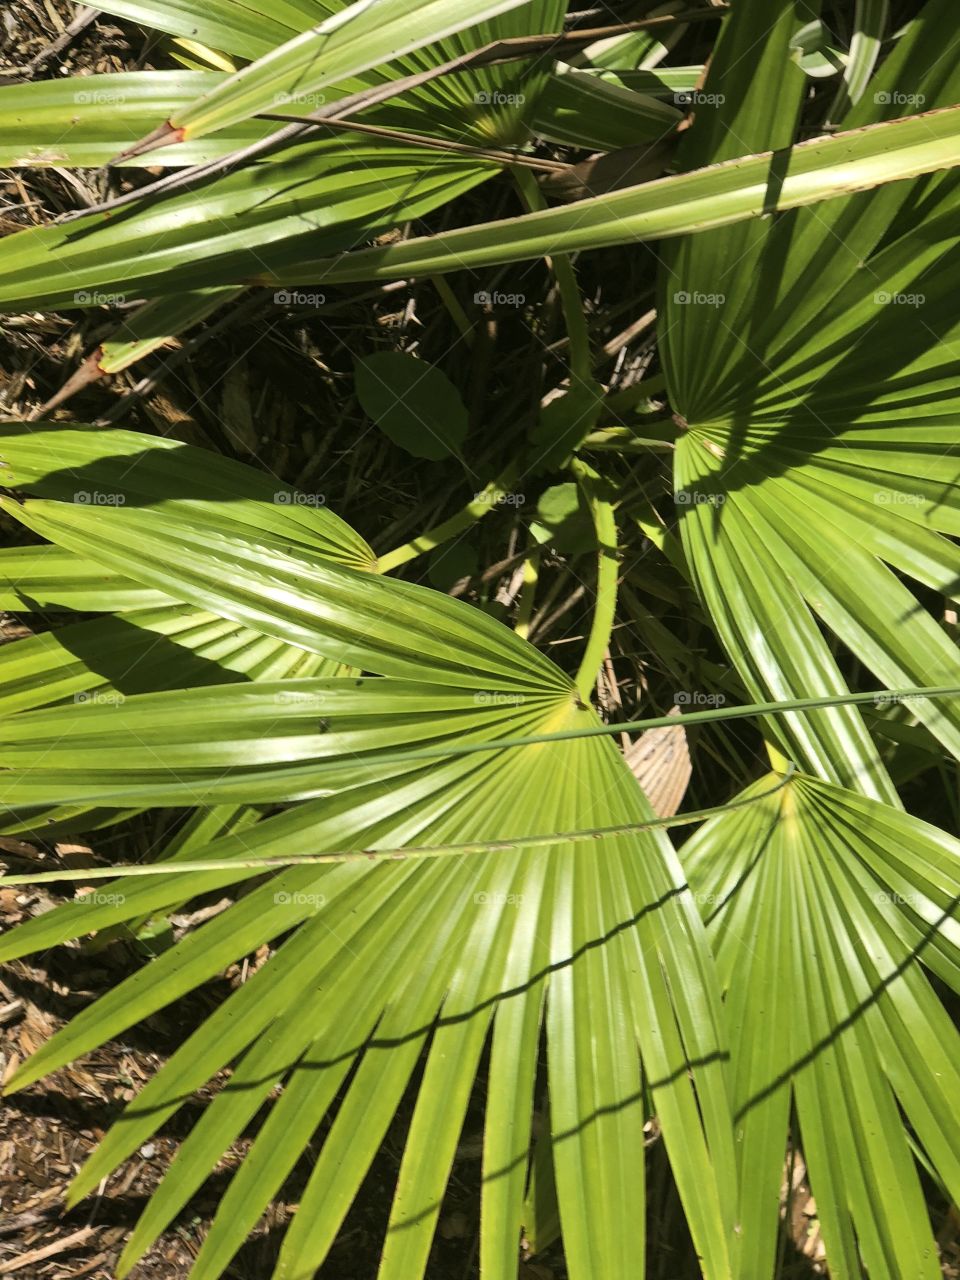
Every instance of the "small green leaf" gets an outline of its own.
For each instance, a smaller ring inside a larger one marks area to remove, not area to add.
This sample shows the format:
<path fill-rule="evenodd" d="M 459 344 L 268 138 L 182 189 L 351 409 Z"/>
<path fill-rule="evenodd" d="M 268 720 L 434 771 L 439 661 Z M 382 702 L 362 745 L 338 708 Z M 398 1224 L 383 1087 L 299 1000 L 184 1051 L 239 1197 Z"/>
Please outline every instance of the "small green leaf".
<path fill-rule="evenodd" d="M 467 411 L 455 386 L 440 370 L 411 355 L 397 352 L 381 352 L 359 360 L 356 365 L 356 390 L 361 406 L 393 443 L 414 456 L 431 460 L 439 460 L 458 452 L 466 436 L 468 425 Z"/>
<path fill-rule="evenodd" d="M 531 532 L 538 542 L 549 545 L 559 551 L 575 553 L 587 552 L 595 546 L 595 535 L 592 517 L 583 499 L 579 486 L 571 482 L 554 486 L 545 491 L 538 503 L 537 511 L 539 519 L 531 525 Z"/>

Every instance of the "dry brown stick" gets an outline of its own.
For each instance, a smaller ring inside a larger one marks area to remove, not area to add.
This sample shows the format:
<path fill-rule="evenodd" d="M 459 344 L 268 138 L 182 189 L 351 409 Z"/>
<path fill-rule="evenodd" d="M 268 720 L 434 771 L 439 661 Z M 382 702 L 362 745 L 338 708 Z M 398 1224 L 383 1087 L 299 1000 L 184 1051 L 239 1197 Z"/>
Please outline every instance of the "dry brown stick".
<path fill-rule="evenodd" d="M 510 43 L 539 42 L 551 48 L 557 45 L 586 44 L 663 26 L 722 18 L 729 6 L 722 4 L 694 10 L 655 16 L 608 26 L 573 30 L 554 37 L 519 37 Z"/>
<path fill-rule="evenodd" d="M 33 58 L 26 68 L 28 74 L 33 75 L 45 65 L 48 61 L 57 56 L 67 48 L 69 44 L 100 16 L 101 10 L 92 6 L 84 6 L 60 35 L 43 50 Z"/>
<path fill-rule="evenodd" d="M 539 158 L 508 150 L 474 147 L 469 144 L 348 120 L 330 120 L 322 123 L 320 127 L 337 131 L 341 130 L 356 132 L 392 141 L 466 156 L 478 159 L 488 159 L 500 164 L 517 164 L 551 174 L 565 173 L 573 167 L 567 163 Z M 256 118 L 297 123 L 313 124 L 311 117 L 271 112 L 258 114 Z"/>
<path fill-rule="evenodd" d="M 655 309 L 649 309 L 620 333 L 605 344 L 602 350 L 605 356 L 612 357 L 618 354 L 620 350 L 631 342 L 642 333 L 651 328 L 656 319 L 657 313 Z"/>
<path fill-rule="evenodd" d="M 11 1274 L 35 1263 L 57 1255 L 86 1242 L 95 1232 L 96 1228 L 88 1226 L 80 1229 L 63 1238 L 45 1246 L 31 1251 L 16 1258 L 0 1265 L 0 1275 Z"/>

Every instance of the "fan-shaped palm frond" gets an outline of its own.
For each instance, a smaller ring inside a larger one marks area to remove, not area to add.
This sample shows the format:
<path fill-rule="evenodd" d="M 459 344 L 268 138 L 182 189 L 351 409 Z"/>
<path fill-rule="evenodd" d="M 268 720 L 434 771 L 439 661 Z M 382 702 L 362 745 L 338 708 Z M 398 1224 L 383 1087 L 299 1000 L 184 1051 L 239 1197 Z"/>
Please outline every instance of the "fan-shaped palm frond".
<path fill-rule="evenodd" d="M 642 1244 L 643 1127 L 652 1105 L 658 1114 L 707 1274 L 730 1274 L 733 1158 L 722 1033 L 708 952 L 697 913 L 665 835 L 641 831 L 606 838 L 582 857 L 562 843 L 513 855 L 493 850 L 429 860 L 290 869 L 268 880 L 82 1014 L 30 1061 L 17 1082 L 27 1083 L 168 1003 L 255 946 L 277 943 L 275 956 L 180 1050 L 126 1114 L 76 1184 L 78 1196 L 101 1179 L 197 1087 L 234 1060 L 232 1080 L 191 1135 L 127 1251 L 130 1262 L 154 1240 L 280 1081 L 285 1089 L 224 1202 L 194 1274 L 219 1275 L 353 1072 L 276 1274 L 308 1276 L 327 1250 L 421 1055 L 428 1055 L 392 1214 L 381 1274 L 408 1277 L 422 1270 L 480 1054 L 491 1035 L 482 1250 L 488 1274 L 511 1276 L 521 1216 L 541 1023 L 546 1035 L 554 1166 L 572 1274 L 623 1273 L 634 1265 Z M 108 505 L 29 497 L 4 503 L 11 513 L 76 554 L 242 626 L 372 676 L 216 685 L 183 693 L 135 695 L 21 712 L 8 721 L 0 798 L 9 809 L 52 801 L 121 804 L 129 793 L 164 805 L 303 798 L 301 804 L 190 851 L 214 858 L 450 843 L 504 841 L 542 833 L 545 813 L 558 831 L 646 822 L 652 816 L 626 764 L 607 740 L 463 754 L 464 745 L 596 722 L 567 677 L 512 633 L 463 604 L 323 558 L 312 543 L 333 537 L 329 513 L 311 512 L 297 546 L 273 536 L 296 512 L 257 500 L 242 481 L 232 503 L 221 472 L 195 471 L 189 496 L 167 499 L 169 473 L 197 455 L 152 440 L 53 430 L 5 434 L 0 447 L 19 492 L 65 493 L 80 473 L 102 494 L 128 474 L 130 501 Z M 118 881 L 107 894 L 52 912 L 15 932 L 3 944 L 6 957 L 160 912 L 193 893 L 258 877 L 240 865 L 235 871 L 172 875 L 155 884 Z M 40 460 L 55 439 L 67 466 L 44 474 Z M 431 759 L 396 757 L 404 742 L 433 749 Z M 354 558 L 358 548 L 336 523 L 336 537 Z"/>
<path fill-rule="evenodd" d="M 814 613 L 884 682 L 935 681 L 959 668 L 956 648 L 900 580 L 898 572 L 947 595 L 956 594 L 960 562 L 954 542 L 960 466 L 951 455 L 957 409 L 958 365 L 952 348 L 956 333 L 957 236 L 950 217 L 959 189 L 953 174 L 933 175 L 917 188 L 896 184 L 757 227 L 713 232 L 668 250 L 662 286 L 666 364 L 672 405 L 683 424 L 675 464 L 682 539 L 700 590 L 752 694 L 764 698 L 846 688 L 840 670 L 814 620 Z M 896 86 L 909 82 L 930 106 L 953 102 L 960 88 L 956 67 L 938 56 L 944 5 L 927 4 L 875 81 L 877 92 L 863 96 L 842 124 L 859 126 L 896 113 Z M 787 717 L 779 730 L 789 752 L 821 775 L 896 801 L 856 711 L 839 708 L 824 717 Z M 960 746 L 954 706 L 920 702 L 916 712 L 954 754 Z M 736 152 L 747 124 L 739 116 L 724 147 Z M 770 141 L 760 109 L 747 121 L 762 132 L 748 143 Z"/>
<path fill-rule="evenodd" d="M 709 822 L 681 849 L 682 859 L 709 929 L 721 972 L 730 1020 L 741 1193 L 738 1265 L 742 1276 L 773 1275 L 778 1210 L 791 1108 L 796 1110 L 793 1147 L 802 1149 L 814 1191 L 832 1275 L 855 1277 L 866 1267 L 871 1275 L 937 1277 L 941 1274 L 920 1180 L 921 1169 L 929 1170 L 955 1202 L 960 1190 L 960 1133 L 955 1102 L 960 1093 L 958 1032 L 923 969 L 960 990 L 960 845 L 942 832 L 879 802 L 810 777 L 797 776 L 781 792 Z M 751 791 L 757 797 L 770 787 L 763 779 Z"/>

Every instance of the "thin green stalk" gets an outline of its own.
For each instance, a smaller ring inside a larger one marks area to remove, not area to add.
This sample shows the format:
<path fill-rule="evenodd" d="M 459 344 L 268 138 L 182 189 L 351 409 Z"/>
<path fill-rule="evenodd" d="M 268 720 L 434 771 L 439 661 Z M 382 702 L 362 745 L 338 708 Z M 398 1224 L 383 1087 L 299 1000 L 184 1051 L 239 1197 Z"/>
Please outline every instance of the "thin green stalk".
<path fill-rule="evenodd" d="M 137 877 L 221 870 L 277 869 L 283 867 L 359 861 L 368 862 L 432 858 L 442 856 L 480 854 L 502 851 L 516 851 L 559 844 L 592 841 L 651 830 L 693 825 L 739 808 L 758 803 L 783 789 L 796 773 L 796 766 L 791 764 L 787 773 L 768 790 L 756 796 L 744 797 L 720 805 L 683 814 L 602 828 L 592 828 L 499 840 L 362 850 L 345 850 L 314 854 L 235 859 L 226 858 L 151 864 L 122 864 L 106 867 L 56 871 L 0 877 L 0 887 L 67 881 L 84 883 L 112 878 L 118 875 Z"/>
<path fill-rule="evenodd" d="M 475 339 L 474 326 L 446 278 L 440 275 L 430 277 L 431 282 L 435 287 L 440 298 L 458 330 L 468 346 L 474 346 Z"/>
<path fill-rule="evenodd" d="M 598 542 L 598 564 L 596 600 L 589 638 L 575 681 L 578 694 L 583 702 L 588 702 L 608 648 L 615 618 L 619 564 L 617 554 L 617 529 L 612 504 L 603 494 L 599 475 L 582 459 L 574 459 L 572 467 L 592 514 Z"/>
<path fill-rule="evenodd" d="M 611 427 L 598 430 L 587 436 L 579 447 L 582 450 L 601 452 L 605 451 L 618 453 L 649 452 L 673 452 L 676 447 L 674 440 L 664 438 L 656 434 L 645 436 L 637 434 L 629 428 L 619 427 Z"/>
<path fill-rule="evenodd" d="M 438 546 L 465 531 L 495 508 L 510 491 L 512 480 L 512 470 L 491 483 L 459 512 L 427 532 L 378 558 L 378 568 L 381 573 L 386 573 L 417 557 L 433 550 Z"/>
<path fill-rule="evenodd" d="M 570 365 L 571 383 L 577 382 L 592 387 L 592 361 L 588 328 L 578 285 L 570 257 L 566 254 L 553 254 L 548 258 L 559 289 L 561 304 L 570 344 Z M 547 207 L 541 191 L 533 175 L 526 169 L 515 168 L 513 172 L 521 197 L 530 212 L 541 211 Z"/>
<path fill-rule="evenodd" d="M 533 550 L 524 562 L 522 583 L 518 614 L 515 630 L 522 639 L 528 639 L 539 575 L 540 559 L 540 550 Z"/>
<path fill-rule="evenodd" d="M 598 474 L 585 462 L 575 459 L 572 465 L 592 513 L 598 537 L 599 555 L 596 604 L 588 643 L 576 680 L 576 686 L 581 700 L 588 701 L 608 647 L 614 620 L 618 571 L 616 526 L 612 506 L 600 492 Z M 566 254 L 555 254 L 548 257 L 558 286 L 570 347 L 570 386 L 594 387 L 589 334 L 579 289 L 570 257 Z M 542 210 L 546 205 L 541 191 L 532 175 L 526 170 L 514 169 L 514 177 L 524 203 L 531 212 Z"/>
<path fill-rule="evenodd" d="M 375 758 L 378 765 L 403 763 L 433 759 L 443 759 L 486 751 L 495 751 L 624 733 L 637 733 L 650 729 L 666 727 L 676 728 L 678 724 L 688 727 L 696 724 L 830 708 L 837 706 L 889 703 L 896 700 L 941 697 L 960 697 L 960 685 L 939 687 L 913 687 L 897 690 L 884 690 L 742 705 L 685 713 L 679 719 L 676 714 L 653 717 L 635 721 L 598 724 L 550 733 L 511 738 L 493 739 L 481 742 L 451 742 L 445 745 L 420 749 L 378 752 Z"/>
<path fill-rule="evenodd" d="M 634 831 L 692 824 L 759 800 L 780 790 L 797 774 L 796 765 L 790 761 L 779 783 L 764 794 L 681 815 L 621 826 L 489 842 L 382 850 L 346 851 L 314 855 L 238 860 L 233 859 L 66 870 L 0 877 L 0 886 L 63 881 L 85 882 L 110 878 L 121 872 L 132 875 L 161 875 L 197 870 L 226 870 L 274 867 L 349 860 L 375 860 L 434 856 L 446 852 L 466 852 L 521 848 L 596 839 Z M 960 686 L 929 687 L 918 686 L 897 690 L 886 690 L 754 704 L 689 713 L 678 720 L 676 716 L 660 716 L 637 721 L 595 725 L 575 730 L 479 743 L 461 743 L 432 749 L 378 755 L 378 763 L 436 758 L 629 732 L 754 716 L 920 697 L 960 697 Z"/>

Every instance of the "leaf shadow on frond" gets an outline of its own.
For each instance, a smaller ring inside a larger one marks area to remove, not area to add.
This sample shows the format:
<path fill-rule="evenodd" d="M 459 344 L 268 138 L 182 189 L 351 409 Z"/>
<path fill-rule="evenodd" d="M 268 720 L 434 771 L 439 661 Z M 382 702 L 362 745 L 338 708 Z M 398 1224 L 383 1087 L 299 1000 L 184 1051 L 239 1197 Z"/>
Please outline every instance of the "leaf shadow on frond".
<path fill-rule="evenodd" d="M 754 1108 L 773 1095 L 798 1072 L 811 1064 L 849 1030 L 855 1026 L 898 980 L 922 959 L 922 955 L 937 936 L 942 925 L 955 918 L 960 905 L 960 895 L 956 895 L 935 921 L 927 926 L 922 942 L 913 948 L 883 979 L 866 1000 L 861 1001 L 831 1029 L 830 1035 L 822 1038 L 793 1062 L 766 1086 L 746 1099 L 734 1113 L 734 1119 L 739 1122 Z"/>
<path fill-rule="evenodd" d="M 823 1037 L 793 1061 L 763 1088 L 744 1100 L 734 1114 L 734 1119 L 739 1122 L 752 1109 L 774 1094 L 799 1071 L 810 1064 L 862 1018 L 904 974 L 921 960 L 929 945 L 936 940 L 943 925 L 956 918 L 960 905 L 960 894 L 956 894 L 942 909 L 938 917 L 926 924 L 919 942 L 911 948 L 874 989 L 866 1000 L 862 1000 L 833 1027 L 829 1036 Z M 733 903 L 739 893 L 750 893 L 749 883 L 765 854 L 769 853 L 781 819 L 779 812 L 771 813 L 764 835 L 757 837 L 756 850 L 734 883 L 703 917 L 708 926 Z"/>
<path fill-rule="evenodd" d="M 478 1016 L 534 989 L 546 979 L 569 968 L 584 956 L 607 945 L 617 937 L 631 931 L 644 918 L 655 913 L 668 902 L 681 896 L 687 890 L 678 888 L 607 931 L 604 935 L 585 942 L 566 958 L 544 966 L 523 982 L 502 990 L 455 1014 L 438 1013 L 436 1017 L 418 1024 L 399 1035 L 383 1036 L 374 1031 L 368 1036 L 331 1057 L 312 1057 L 309 1064 L 301 1063 L 299 1054 L 263 1078 L 250 1077 L 240 1085 L 228 1081 L 223 1092 L 242 1093 L 260 1088 L 282 1073 L 299 1070 L 324 1071 L 353 1061 L 370 1049 L 397 1049 L 416 1042 L 441 1028 L 466 1024 Z M 688 1060 L 669 1075 L 648 1082 L 648 1088 L 653 1089 L 666 1086 L 681 1078 L 688 1070 L 727 1060 L 729 1055 L 723 1050 Z M 168 1109 L 170 1103 L 187 1104 L 195 1094 L 191 1091 L 180 1095 L 170 1095 L 161 1106 L 143 1108 L 134 1099 L 127 1108 L 128 1114 L 140 1116 Z"/>
<path fill-rule="evenodd" d="M 241 671 L 228 669 L 213 659 L 194 651 L 157 632 L 147 631 L 128 622 L 121 613 L 91 622 L 57 628 L 58 643 L 93 673 L 100 676 L 114 689 L 126 697 L 158 691 L 166 684 L 171 688 L 202 687 L 235 683 L 250 683 L 253 677 Z M 176 684 L 157 678 L 161 671 L 169 671 Z"/>
<path fill-rule="evenodd" d="M 908 325 L 904 323 L 902 310 L 893 305 L 876 305 L 876 312 L 826 346 L 819 347 L 807 362 L 789 370 L 790 383 L 783 382 L 783 394 L 796 396 L 796 403 L 781 410 L 760 403 L 760 396 L 775 394 L 780 380 L 777 366 L 766 364 L 764 353 L 773 335 L 767 330 L 765 347 L 757 352 L 745 337 L 740 339 L 748 354 L 737 372 L 736 399 L 719 399 L 711 416 L 724 419 L 723 467 L 716 478 L 717 492 L 728 494 L 756 482 L 737 465 L 746 456 L 766 479 L 782 475 L 818 455 L 817 437 L 824 447 L 837 441 L 837 419 L 856 420 L 871 412 L 882 413 L 878 400 L 896 392 L 896 408 L 909 407 L 913 399 L 925 417 L 935 417 L 940 403 L 944 414 L 956 405 L 956 388 L 931 386 L 938 378 L 957 377 L 959 362 L 947 359 L 939 369 L 921 368 L 898 382 L 896 375 L 941 346 L 957 321 L 949 304 L 960 269 L 960 245 L 947 250 L 948 262 L 939 259 L 897 286 L 900 295 L 924 297 Z M 760 265 L 760 277 L 782 265 L 784 254 L 774 235 Z M 765 439 L 751 445 L 757 425 L 765 427 Z M 889 449 L 903 451 L 903 442 L 891 441 Z M 877 378 L 877 363 L 882 357 L 884 378 Z M 814 380 L 792 392 L 794 381 Z"/>
<path fill-rule="evenodd" d="M 311 240 L 311 251 L 347 249 L 376 236 L 378 228 L 392 227 L 409 217 L 405 203 L 415 195 L 422 179 L 439 171 L 476 173 L 478 177 L 493 176 L 503 168 L 492 159 L 392 143 L 386 139 L 335 135 L 308 141 L 297 141 L 249 167 L 231 168 L 224 172 L 198 175 L 187 190 L 146 190 L 138 200 L 122 204 L 105 215 L 91 214 L 62 225 L 64 244 L 77 245 L 109 228 L 114 232 L 124 224 L 165 212 L 169 214 L 194 207 L 203 197 L 225 198 L 229 196 L 243 201 L 242 207 L 233 213 L 234 220 L 242 216 L 247 226 L 256 227 L 256 212 L 287 204 L 295 214 L 297 189 L 313 194 L 313 210 L 316 221 L 307 225 L 314 237 L 322 233 L 321 241 Z M 359 171 L 369 172 L 373 179 L 379 167 L 388 170 L 388 177 L 376 185 L 391 198 L 377 207 L 373 216 L 341 221 L 330 218 L 331 202 L 317 205 L 315 191 L 318 180 L 334 183 L 341 176 L 348 192 Z M 401 165 L 415 168 L 403 185 L 397 185 L 397 170 Z M 271 247 L 268 241 L 257 247 L 257 260 L 266 263 Z M 203 266 L 194 260 L 189 266 L 194 273 Z"/>

